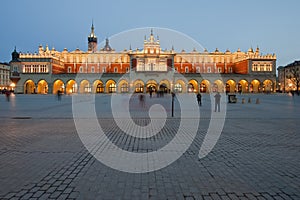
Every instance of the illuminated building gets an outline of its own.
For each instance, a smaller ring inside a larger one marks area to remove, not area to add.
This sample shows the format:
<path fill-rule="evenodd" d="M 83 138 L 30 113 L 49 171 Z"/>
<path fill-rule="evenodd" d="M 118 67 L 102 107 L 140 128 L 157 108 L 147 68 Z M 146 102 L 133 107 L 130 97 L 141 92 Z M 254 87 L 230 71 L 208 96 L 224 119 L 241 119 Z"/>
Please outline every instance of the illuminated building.
<path fill-rule="evenodd" d="M 151 89 L 155 91 L 162 90 L 166 92 L 200 92 L 205 93 L 217 91 L 230 93 L 237 92 L 247 93 L 272 92 L 275 90 L 276 76 L 276 55 L 261 55 L 259 48 L 254 51 L 251 47 L 247 52 L 243 52 L 239 49 L 235 52 L 226 51 L 222 52 L 217 49 L 210 53 L 206 49 L 202 52 L 198 52 L 195 48 L 192 52 L 176 52 L 173 48 L 169 50 L 162 50 L 159 39 L 155 37 L 151 29 L 149 39 L 145 38 L 143 49 L 116 51 L 110 46 L 108 38 L 103 48 L 98 49 L 98 40 L 95 34 L 93 24 L 88 39 L 88 51 L 83 51 L 79 49 L 72 51 L 65 49 L 60 52 L 54 49 L 47 47 L 39 46 L 38 53 L 33 54 L 13 52 L 10 64 L 12 69 L 11 76 L 15 79 L 17 93 L 24 93 L 55 94 L 59 90 L 66 94 L 79 93 L 107 93 L 146 92 Z M 167 74 L 171 71 L 181 74 L 185 78 L 161 79 L 157 79 L 157 74 Z M 132 78 L 135 73 L 144 78 L 136 79 Z M 130 78 L 126 78 L 126 74 L 130 74 Z M 80 80 L 80 75 L 85 75 L 84 77 Z"/>
<path fill-rule="evenodd" d="M 298 86 L 298 92 L 300 89 L 300 61 L 294 61 L 294 62 L 287 65 L 283 67 L 283 66 L 278 67 L 278 86 L 280 91 L 283 92 L 297 91 L 297 84 Z"/>
<path fill-rule="evenodd" d="M 0 63 L 0 90 L 6 89 L 10 89 L 10 83 L 11 83 L 9 75 L 10 75 L 10 65 L 7 63 Z"/>

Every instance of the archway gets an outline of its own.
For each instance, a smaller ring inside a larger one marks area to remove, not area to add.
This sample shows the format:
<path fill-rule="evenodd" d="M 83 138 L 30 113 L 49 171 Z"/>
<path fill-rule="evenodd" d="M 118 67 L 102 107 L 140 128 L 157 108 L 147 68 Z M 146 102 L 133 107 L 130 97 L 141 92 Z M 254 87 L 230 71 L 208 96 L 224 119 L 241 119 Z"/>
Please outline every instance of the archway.
<path fill-rule="evenodd" d="M 78 91 L 78 86 L 75 80 L 69 80 L 66 85 L 66 94 L 68 94 L 77 93 Z"/>
<path fill-rule="evenodd" d="M 129 91 L 129 84 L 127 80 L 121 80 L 118 84 L 118 91 L 120 91 L 122 93 L 128 93 Z"/>
<path fill-rule="evenodd" d="M 116 82 L 113 80 L 108 80 L 106 83 L 106 91 L 109 93 L 116 93 L 117 91 Z"/>
<path fill-rule="evenodd" d="M 44 80 L 40 80 L 38 83 L 37 89 L 37 93 L 40 94 L 48 94 L 48 83 Z"/>
<path fill-rule="evenodd" d="M 263 84 L 263 92 L 269 93 L 273 91 L 273 82 L 270 80 L 268 79 L 264 81 Z"/>
<path fill-rule="evenodd" d="M 198 93 L 198 84 L 196 80 L 190 80 L 188 84 L 188 92 L 191 93 Z"/>
<path fill-rule="evenodd" d="M 34 94 L 36 92 L 35 89 L 35 83 L 31 80 L 27 80 L 24 84 L 24 94 Z"/>
<path fill-rule="evenodd" d="M 251 81 L 250 90 L 250 92 L 256 93 L 260 92 L 260 81 L 259 81 L 255 79 L 256 80 Z"/>
<path fill-rule="evenodd" d="M 56 80 L 53 84 L 53 94 L 57 94 L 58 90 L 59 91 L 62 93 L 66 92 L 65 91 L 65 86 L 63 81 L 61 80 Z"/>
<path fill-rule="evenodd" d="M 228 80 L 226 83 L 226 93 L 234 93 L 235 91 L 236 84 L 235 81 L 231 79 L 232 80 Z"/>
<path fill-rule="evenodd" d="M 95 82 L 94 80 L 93 87 L 93 93 L 104 93 L 104 86 L 102 81 L 98 80 L 96 80 Z"/>
<path fill-rule="evenodd" d="M 149 80 L 146 85 L 146 92 L 151 92 L 149 91 L 156 92 L 157 92 L 158 88 L 157 87 L 157 82 L 154 80 Z"/>
<path fill-rule="evenodd" d="M 238 91 L 240 93 L 247 93 L 248 91 L 248 82 L 245 80 L 240 80 L 238 84 L 237 92 Z"/>
<path fill-rule="evenodd" d="M 170 91 L 170 84 L 168 80 L 162 80 L 159 85 L 159 90 L 165 93 L 171 92 Z"/>
<path fill-rule="evenodd" d="M 224 85 L 222 81 L 220 80 L 216 80 L 213 85 L 213 89 L 212 87 L 213 92 L 222 92 L 220 93 L 224 92 Z"/>
<path fill-rule="evenodd" d="M 203 93 L 209 93 L 210 92 L 209 87 L 210 89 L 210 82 L 207 80 L 203 80 L 200 84 L 200 92 Z"/>
<path fill-rule="evenodd" d="M 79 93 L 91 93 L 91 86 L 89 81 L 87 80 L 82 80 L 80 83 L 79 89 Z"/>
<path fill-rule="evenodd" d="M 134 92 L 137 93 L 143 93 L 144 91 L 144 82 L 140 80 L 136 80 L 134 83 Z"/>

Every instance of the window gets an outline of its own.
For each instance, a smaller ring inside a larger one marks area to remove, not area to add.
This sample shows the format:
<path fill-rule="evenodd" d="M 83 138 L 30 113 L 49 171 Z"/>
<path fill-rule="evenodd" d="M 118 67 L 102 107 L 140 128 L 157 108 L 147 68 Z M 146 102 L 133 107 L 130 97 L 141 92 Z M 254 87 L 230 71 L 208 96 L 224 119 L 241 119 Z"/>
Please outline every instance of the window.
<path fill-rule="evenodd" d="M 229 73 L 232 73 L 233 72 L 232 67 L 229 67 Z"/>
<path fill-rule="evenodd" d="M 118 68 L 116 66 L 114 69 L 114 73 L 117 73 L 118 72 Z"/>
<path fill-rule="evenodd" d="M 102 70 L 103 73 L 106 73 L 106 67 L 103 67 Z"/>
<path fill-rule="evenodd" d="M 115 93 L 116 91 L 116 85 L 113 83 L 112 82 L 109 86 L 109 93 Z"/>
<path fill-rule="evenodd" d="M 95 68 L 93 67 L 91 67 L 91 73 L 95 73 Z"/>
<path fill-rule="evenodd" d="M 72 72 L 72 68 L 70 67 L 68 67 L 68 73 L 71 73 Z"/>
<path fill-rule="evenodd" d="M 182 88 L 181 84 L 177 83 L 176 85 L 175 83 L 175 89 L 174 87 L 175 91 L 176 92 L 182 93 L 180 92 L 182 92 Z"/>
<path fill-rule="evenodd" d="M 185 67 L 185 73 L 189 73 L 189 68 L 187 67 Z"/>
<path fill-rule="evenodd" d="M 79 71 L 81 73 L 83 73 L 83 68 L 84 67 L 80 66 Z"/>
<path fill-rule="evenodd" d="M 129 92 L 129 88 L 127 83 L 123 83 L 121 86 L 121 92 L 124 93 L 125 93 Z"/>
<path fill-rule="evenodd" d="M 222 73 L 222 68 L 219 67 L 218 69 L 218 73 Z"/>
<path fill-rule="evenodd" d="M 200 67 L 196 67 L 196 73 L 200 73 Z"/>
<path fill-rule="evenodd" d="M 126 72 L 129 72 L 129 67 L 127 67 L 126 70 Z"/>
<path fill-rule="evenodd" d="M 207 73 L 211 73 L 211 67 L 207 67 Z"/>

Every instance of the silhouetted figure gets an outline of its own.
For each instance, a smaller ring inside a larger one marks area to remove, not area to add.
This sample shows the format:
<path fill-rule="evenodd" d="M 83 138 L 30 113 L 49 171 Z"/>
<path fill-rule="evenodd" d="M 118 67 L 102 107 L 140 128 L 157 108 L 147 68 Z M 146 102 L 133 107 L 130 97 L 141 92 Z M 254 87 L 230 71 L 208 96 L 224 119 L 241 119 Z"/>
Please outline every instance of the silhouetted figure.
<path fill-rule="evenodd" d="M 220 111 L 220 102 L 221 96 L 219 92 L 216 92 L 218 93 L 214 96 L 215 100 L 215 110 L 214 110 L 216 113 L 217 109 L 219 113 Z"/>
<path fill-rule="evenodd" d="M 5 91 L 6 98 L 9 103 L 10 99 L 11 92 L 8 90 Z"/>
<path fill-rule="evenodd" d="M 141 107 L 145 107 L 145 96 L 142 94 L 140 94 L 139 97 L 139 99 Z"/>
<path fill-rule="evenodd" d="M 198 106 L 202 106 L 202 100 L 201 99 L 202 97 L 200 93 L 199 94 L 198 92 L 197 97 Z"/>
<path fill-rule="evenodd" d="M 153 93 L 152 89 L 150 89 L 149 94 L 150 94 L 150 98 L 152 98 L 152 93 Z"/>
<path fill-rule="evenodd" d="M 59 102 L 61 99 L 61 91 L 59 89 L 57 92 L 57 98 Z"/>

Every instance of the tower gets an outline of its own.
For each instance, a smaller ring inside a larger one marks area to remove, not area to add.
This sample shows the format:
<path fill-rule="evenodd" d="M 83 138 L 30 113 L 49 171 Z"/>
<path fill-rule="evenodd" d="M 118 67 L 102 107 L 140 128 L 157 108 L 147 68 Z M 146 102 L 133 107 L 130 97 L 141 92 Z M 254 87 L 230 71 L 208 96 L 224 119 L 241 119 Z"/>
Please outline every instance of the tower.
<path fill-rule="evenodd" d="M 88 37 L 88 51 L 95 52 L 97 51 L 97 37 L 94 32 L 94 26 L 92 22 L 91 32 L 89 36 Z"/>

